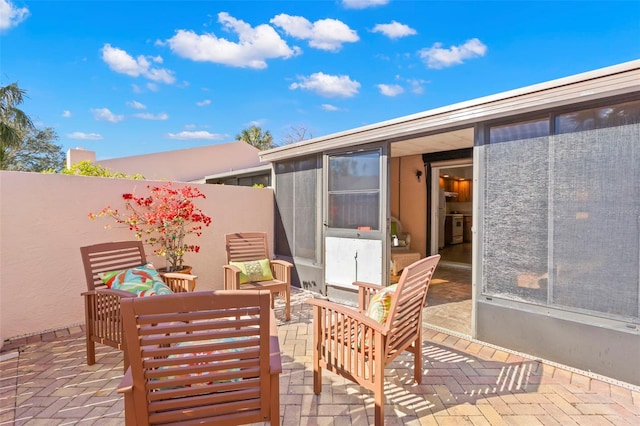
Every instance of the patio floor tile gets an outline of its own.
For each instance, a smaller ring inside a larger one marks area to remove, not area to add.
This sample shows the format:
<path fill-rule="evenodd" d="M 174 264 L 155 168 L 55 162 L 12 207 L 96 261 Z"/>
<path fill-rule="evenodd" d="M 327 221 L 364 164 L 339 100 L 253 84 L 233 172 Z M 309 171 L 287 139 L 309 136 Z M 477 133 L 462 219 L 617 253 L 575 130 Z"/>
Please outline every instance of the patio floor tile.
<path fill-rule="evenodd" d="M 425 328 L 423 346 L 423 384 L 412 383 L 413 361 L 411 354 L 401 355 L 386 369 L 385 402 L 386 425 L 543 425 L 640 424 L 640 388 L 586 375 L 467 339 L 438 330 Z M 81 424 L 114 425 L 123 423 L 123 399 L 115 390 L 123 375 L 122 354 L 109 348 L 97 345 L 97 364 L 86 366 L 83 327 L 75 326 L 63 330 L 49 331 L 43 335 L 16 339 L 4 347 L 0 359 L 0 425 L 58 425 Z M 325 371 L 321 396 L 313 395 L 311 310 L 304 302 L 311 294 L 295 288 L 292 295 L 292 321 L 283 322 L 283 306 L 276 301 L 276 314 L 283 357 L 283 372 L 281 376 L 281 420 L 283 425 L 364 425 L 373 423 L 373 395 L 363 388 Z"/>

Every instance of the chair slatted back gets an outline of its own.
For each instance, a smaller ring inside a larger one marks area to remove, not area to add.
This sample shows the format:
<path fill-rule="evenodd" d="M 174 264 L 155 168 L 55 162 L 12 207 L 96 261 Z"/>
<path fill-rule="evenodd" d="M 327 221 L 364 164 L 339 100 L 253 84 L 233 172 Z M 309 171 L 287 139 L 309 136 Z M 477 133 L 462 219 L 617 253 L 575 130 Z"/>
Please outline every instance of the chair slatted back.
<path fill-rule="evenodd" d="M 231 261 L 239 262 L 265 259 L 269 259 L 266 233 L 262 232 L 248 232 L 246 233 L 238 233 L 226 234 L 226 247 L 227 263 Z"/>
<path fill-rule="evenodd" d="M 269 342 L 270 336 L 270 292 L 253 291 L 215 291 L 192 293 L 177 293 L 161 297 L 131 298 L 122 301 L 122 315 L 133 383 L 136 419 L 145 424 L 153 424 L 186 421 L 197 423 L 232 424 L 260 422 L 268 420 L 270 396 Z"/>
<path fill-rule="evenodd" d="M 142 265 L 146 263 L 146 258 L 142 242 L 140 241 L 120 241 L 97 244 L 80 248 L 87 284 L 87 289 L 91 291 L 96 289 L 105 287 L 105 285 L 98 276 L 99 272 L 104 272 L 122 270 Z"/>
<path fill-rule="evenodd" d="M 415 339 L 416 333 L 421 331 L 422 312 L 425 302 L 429 285 L 441 255 L 434 255 L 416 262 L 404 269 L 399 280 L 390 308 L 389 316 L 386 324 L 390 331 L 387 335 L 386 357 L 392 357 L 408 348 Z"/>

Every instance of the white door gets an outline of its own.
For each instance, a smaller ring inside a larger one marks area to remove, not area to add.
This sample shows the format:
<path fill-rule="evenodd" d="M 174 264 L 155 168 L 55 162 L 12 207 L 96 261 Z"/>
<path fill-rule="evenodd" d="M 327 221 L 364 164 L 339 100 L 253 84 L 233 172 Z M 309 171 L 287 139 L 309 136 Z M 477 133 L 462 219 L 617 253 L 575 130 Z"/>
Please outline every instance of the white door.
<path fill-rule="evenodd" d="M 389 270 L 386 232 L 387 228 L 387 179 L 388 161 L 386 153 L 386 146 L 378 146 L 358 151 L 326 154 L 324 159 L 325 173 L 324 251 L 325 281 L 328 294 L 332 288 L 354 290 L 353 281 L 360 281 L 382 284 Z"/>

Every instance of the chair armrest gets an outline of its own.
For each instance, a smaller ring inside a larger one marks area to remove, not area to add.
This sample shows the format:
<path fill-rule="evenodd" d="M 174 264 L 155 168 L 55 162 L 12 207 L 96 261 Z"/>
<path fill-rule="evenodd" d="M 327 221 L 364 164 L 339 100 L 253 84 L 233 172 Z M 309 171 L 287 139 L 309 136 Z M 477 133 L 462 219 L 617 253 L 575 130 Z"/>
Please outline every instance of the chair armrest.
<path fill-rule="evenodd" d="M 376 321 L 350 307 L 322 299 L 308 299 L 304 302 L 318 308 L 318 312 L 333 312 L 333 313 L 344 317 L 352 321 L 355 327 L 359 324 L 363 325 L 372 329 L 379 333 L 386 334 L 385 327 Z M 317 312 L 315 308 L 313 312 Z"/>
<path fill-rule="evenodd" d="M 277 280 L 283 281 L 290 284 L 291 280 L 290 278 L 293 265 L 287 261 L 275 259 L 270 261 L 271 270 L 272 270 L 274 278 Z"/>
<path fill-rule="evenodd" d="M 195 275 L 180 273 L 171 272 L 171 273 L 163 273 L 163 279 L 166 285 L 170 287 L 173 292 L 194 292 L 196 285 L 196 279 L 199 278 Z"/>
<path fill-rule="evenodd" d="M 278 264 L 289 268 L 293 267 L 293 264 L 289 262 L 282 260 L 278 259 L 269 260 L 271 261 L 269 262 L 273 264 Z"/>
<path fill-rule="evenodd" d="M 234 265 L 223 265 L 224 279 L 224 290 L 236 290 L 240 289 L 240 275 L 241 271 L 240 268 Z"/>
<path fill-rule="evenodd" d="M 117 393 L 131 393 L 133 390 L 133 380 L 131 370 L 131 368 L 128 368 L 125 373 L 117 389 Z"/>
<path fill-rule="evenodd" d="M 364 282 L 357 281 L 352 284 L 358 287 L 358 308 L 360 312 L 364 312 L 368 309 L 369 303 L 372 297 L 376 294 L 383 290 L 385 287 L 375 284 Z"/>

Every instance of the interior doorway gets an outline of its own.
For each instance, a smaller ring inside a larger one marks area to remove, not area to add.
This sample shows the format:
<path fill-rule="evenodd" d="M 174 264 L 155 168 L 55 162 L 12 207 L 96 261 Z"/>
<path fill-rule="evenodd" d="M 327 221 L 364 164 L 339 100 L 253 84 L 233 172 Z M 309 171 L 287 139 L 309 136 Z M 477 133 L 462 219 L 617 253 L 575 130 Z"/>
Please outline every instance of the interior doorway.
<path fill-rule="evenodd" d="M 432 188 L 433 199 L 431 216 L 432 220 L 432 251 L 441 255 L 441 263 L 467 268 L 471 268 L 472 262 L 472 234 L 471 230 L 473 221 L 473 166 L 470 160 L 432 164 Z"/>

